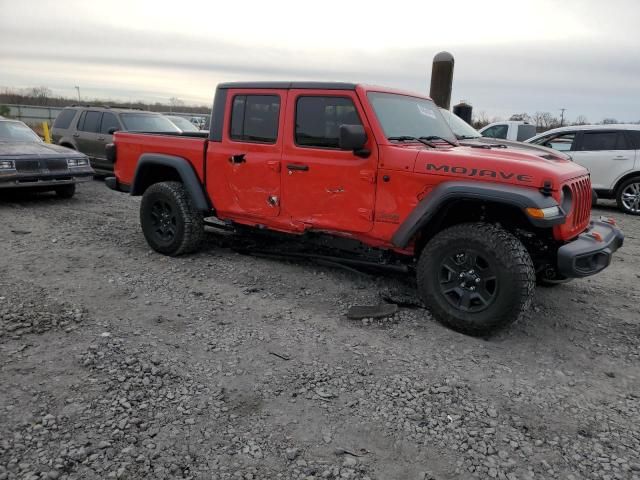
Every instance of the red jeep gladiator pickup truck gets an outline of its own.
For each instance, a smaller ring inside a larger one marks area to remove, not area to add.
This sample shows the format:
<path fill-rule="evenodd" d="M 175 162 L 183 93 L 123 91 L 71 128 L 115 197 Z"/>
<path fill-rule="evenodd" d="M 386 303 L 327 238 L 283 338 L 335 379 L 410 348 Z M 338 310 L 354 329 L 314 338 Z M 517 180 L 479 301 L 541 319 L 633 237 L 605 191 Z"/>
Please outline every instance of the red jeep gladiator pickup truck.
<path fill-rule="evenodd" d="M 405 263 L 417 276 L 418 294 L 437 319 L 450 327 L 470 334 L 485 335 L 516 320 L 529 305 L 536 281 L 550 283 L 595 274 L 608 266 L 613 252 L 623 244 L 623 234 L 610 219 L 590 220 L 591 190 L 588 170 L 560 156 L 535 154 L 492 146 L 460 146 L 434 103 L 426 96 L 384 88 L 344 83 L 300 82 L 221 83 L 216 90 L 209 133 L 179 135 L 118 132 L 106 153 L 114 165 L 115 177 L 107 178 L 108 187 L 142 197 L 140 217 L 143 234 L 151 247 L 162 254 L 177 255 L 196 250 L 203 238 L 205 217 L 214 217 L 240 230 L 282 232 L 306 239 L 321 237 L 342 246 L 347 238 L 363 250 L 383 252 L 382 258 Z"/>

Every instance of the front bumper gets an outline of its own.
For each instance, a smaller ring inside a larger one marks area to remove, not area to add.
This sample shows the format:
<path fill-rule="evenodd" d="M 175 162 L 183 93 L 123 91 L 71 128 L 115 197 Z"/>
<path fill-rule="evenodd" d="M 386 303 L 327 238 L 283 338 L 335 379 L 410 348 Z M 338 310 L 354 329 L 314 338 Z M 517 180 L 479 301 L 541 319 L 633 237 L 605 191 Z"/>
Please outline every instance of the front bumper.
<path fill-rule="evenodd" d="M 13 172 L 0 173 L 0 189 L 11 188 L 29 188 L 52 187 L 61 185 L 72 184 L 90 180 L 94 176 L 94 171 L 89 167 L 79 167 L 70 169 L 52 172 L 47 171 L 23 173 L 12 171 Z"/>
<path fill-rule="evenodd" d="M 557 258 L 558 272 L 568 278 L 578 278 L 593 275 L 605 269 L 610 264 L 613 253 L 623 245 L 624 235 L 622 231 L 610 223 L 603 221 L 592 221 L 587 229 L 574 240 L 558 249 Z"/>

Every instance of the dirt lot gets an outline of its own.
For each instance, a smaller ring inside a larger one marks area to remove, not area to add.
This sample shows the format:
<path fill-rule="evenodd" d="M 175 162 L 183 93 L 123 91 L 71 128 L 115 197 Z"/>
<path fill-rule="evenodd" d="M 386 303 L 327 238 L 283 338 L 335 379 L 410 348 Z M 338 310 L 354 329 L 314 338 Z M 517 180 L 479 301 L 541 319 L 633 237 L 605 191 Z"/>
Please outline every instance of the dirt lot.
<path fill-rule="evenodd" d="M 256 258 L 236 253 L 212 233 L 202 253 L 176 259 L 156 255 L 146 244 L 138 226 L 138 199 L 110 191 L 98 181 L 82 185 L 74 200 L 61 200 L 49 195 L 0 198 L 0 362 L 0 479 L 196 478 L 201 479 L 422 479 L 485 478 L 640 479 L 640 218 L 626 217 L 608 206 L 595 210 L 595 214 L 615 215 L 627 235 L 626 244 L 604 274 L 551 289 L 537 289 L 531 316 L 490 340 L 465 337 L 440 326 L 421 309 L 403 307 L 395 317 L 384 321 L 348 321 L 343 315 L 350 304 L 376 303 L 381 294 L 411 295 L 411 284 L 392 277 L 380 278 L 320 265 Z"/>

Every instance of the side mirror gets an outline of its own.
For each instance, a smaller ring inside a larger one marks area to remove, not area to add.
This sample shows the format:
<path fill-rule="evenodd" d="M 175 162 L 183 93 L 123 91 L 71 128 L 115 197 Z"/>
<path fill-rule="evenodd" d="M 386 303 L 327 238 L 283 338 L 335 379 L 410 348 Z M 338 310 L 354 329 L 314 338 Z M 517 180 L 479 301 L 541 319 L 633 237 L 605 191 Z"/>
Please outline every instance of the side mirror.
<path fill-rule="evenodd" d="M 339 146 L 341 150 L 352 150 L 357 155 L 365 154 L 364 147 L 367 141 L 367 137 L 363 125 L 350 125 L 342 124 L 339 129 Z M 366 152 L 367 156 L 370 152 Z"/>
<path fill-rule="evenodd" d="M 116 127 L 112 127 L 108 129 L 108 133 L 109 135 L 113 135 L 116 132 L 120 130 Z"/>

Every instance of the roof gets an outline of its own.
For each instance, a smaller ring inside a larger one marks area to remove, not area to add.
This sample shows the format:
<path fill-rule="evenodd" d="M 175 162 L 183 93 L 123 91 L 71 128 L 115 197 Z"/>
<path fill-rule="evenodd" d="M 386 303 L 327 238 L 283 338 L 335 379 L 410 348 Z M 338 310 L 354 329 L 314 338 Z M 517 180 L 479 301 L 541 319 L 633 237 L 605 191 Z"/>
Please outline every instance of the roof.
<path fill-rule="evenodd" d="M 275 81 L 273 82 L 230 82 L 218 84 L 218 89 L 313 89 L 336 90 L 354 90 L 358 84 L 342 82 L 324 82 L 302 81 L 293 82 L 279 81 Z"/>
<path fill-rule="evenodd" d="M 599 124 L 595 125 L 574 125 L 572 126 L 560 127 L 543 132 L 543 134 L 553 133 L 558 132 L 573 131 L 594 130 L 640 130 L 640 124 Z"/>

